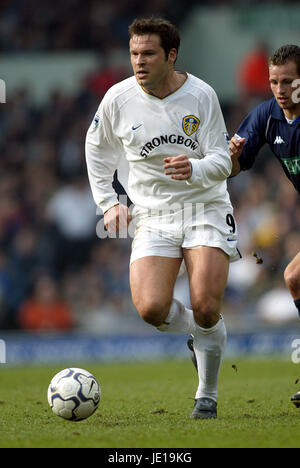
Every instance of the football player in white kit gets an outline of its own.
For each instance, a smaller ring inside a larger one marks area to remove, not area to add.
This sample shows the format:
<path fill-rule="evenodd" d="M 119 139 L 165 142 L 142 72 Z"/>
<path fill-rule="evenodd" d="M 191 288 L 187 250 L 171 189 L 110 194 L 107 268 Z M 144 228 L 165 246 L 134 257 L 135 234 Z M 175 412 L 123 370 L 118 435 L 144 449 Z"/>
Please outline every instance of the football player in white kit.
<path fill-rule="evenodd" d="M 121 229 L 133 220 L 136 226 L 130 262 L 130 284 L 133 303 L 143 320 L 164 332 L 187 333 L 193 335 L 193 344 L 199 379 L 191 418 L 198 419 L 217 417 L 217 387 L 219 371 L 226 342 L 226 331 L 224 321 L 220 314 L 222 299 L 227 281 L 229 262 L 241 258 L 237 249 L 237 231 L 226 183 L 232 166 L 229 150 L 229 141 L 217 96 L 211 87 L 191 74 L 175 71 L 174 65 L 177 58 L 180 40 L 177 28 L 168 21 L 157 18 L 136 19 L 129 27 L 131 65 L 135 75 L 115 85 L 106 93 L 88 130 L 86 141 L 86 156 L 89 179 L 95 202 L 103 210 L 105 227 L 110 231 Z M 183 260 L 189 280 L 192 311 L 173 297 L 174 285 Z M 121 172 L 120 180 L 133 204 L 133 211 L 119 202 L 111 183 L 115 170 L 126 165 L 129 170 Z"/>

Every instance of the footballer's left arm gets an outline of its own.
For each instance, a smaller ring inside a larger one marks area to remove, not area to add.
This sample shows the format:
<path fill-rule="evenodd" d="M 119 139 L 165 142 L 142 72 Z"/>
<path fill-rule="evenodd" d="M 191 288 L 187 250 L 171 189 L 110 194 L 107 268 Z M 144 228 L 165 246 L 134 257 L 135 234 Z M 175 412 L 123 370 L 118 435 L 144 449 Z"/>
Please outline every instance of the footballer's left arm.
<path fill-rule="evenodd" d="M 163 168 L 166 175 L 170 175 L 171 178 L 175 180 L 187 180 L 191 178 L 192 172 L 192 165 L 190 160 L 187 155 L 181 154 L 176 156 L 164 158 L 164 164 Z"/>
<path fill-rule="evenodd" d="M 190 178 L 187 182 L 189 184 L 198 184 L 203 188 L 208 188 L 228 178 L 231 173 L 232 167 L 232 163 L 229 150 L 229 139 L 219 102 L 215 92 L 212 89 L 206 109 L 206 118 L 201 128 L 197 139 L 200 145 L 201 153 L 205 156 L 201 159 L 191 158 L 190 160 L 192 167 L 192 174 Z"/>

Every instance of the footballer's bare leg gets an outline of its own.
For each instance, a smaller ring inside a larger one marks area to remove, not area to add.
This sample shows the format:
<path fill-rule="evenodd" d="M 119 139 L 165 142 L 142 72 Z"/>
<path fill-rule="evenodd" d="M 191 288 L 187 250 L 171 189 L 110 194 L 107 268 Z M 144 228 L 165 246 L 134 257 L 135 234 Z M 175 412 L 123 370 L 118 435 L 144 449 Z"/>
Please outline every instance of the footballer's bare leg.
<path fill-rule="evenodd" d="M 130 273 L 130 282 L 133 302 L 143 320 L 155 327 L 161 332 L 176 333 L 184 333 L 193 334 L 196 326 L 192 310 L 188 309 L 179 301 L 173 297 L 173 293 L 174 287 L 182 260 L 181 258 L 158 257 L 157 256 L 140 258 L 131 264 Z"/>
<path fill-rule="evenodd" d="M 300 251 L 289 264 L 286 268 L 284 274 L 284 278 L 286 285 L 290 292 L 294 300 L 296 306 L 298 310 L 300 317 Z"/>
<path fill-rule="evenodd" d="M 168 315 L 173 298 L 173 291 L 175 283 L 180 267 L 182 260 L 181 258 L 174 258 L 154 256 L 148 256 L 135 260 L 130 267 L 130 284 L 133 303 L 142 319 L 146 322 L 156 327 L 161 326 Z"/>
<path fill-rule="evenodd" d="M 194 249 L 184 249 L 184 257 L 189 278 L 191 302 L 196 323 L 193 343 L 197 364 L 199 381 L 195 397 L 195 405 L 190 418 L 196 419 L 217 418 L 217 389 L 219 372 L 225 349 L 227 336 L 224 321 L 220 316 L 221 305 L 227 281 L 229 266 L 229 257 L 219 248 L 202 246 Z"/>
<path fill-rule="evenodd" d="M 189 249 L 184 249 L 184 259 L 189 277 L 190 293 L 192 307 L 196 323 L 201 327 L 206 328 L 210 328 L 219 322 L 222 301 L 227 282 L 229 267 L 229 256 L 219 248 L 203 246 L 197 248 Z"/>

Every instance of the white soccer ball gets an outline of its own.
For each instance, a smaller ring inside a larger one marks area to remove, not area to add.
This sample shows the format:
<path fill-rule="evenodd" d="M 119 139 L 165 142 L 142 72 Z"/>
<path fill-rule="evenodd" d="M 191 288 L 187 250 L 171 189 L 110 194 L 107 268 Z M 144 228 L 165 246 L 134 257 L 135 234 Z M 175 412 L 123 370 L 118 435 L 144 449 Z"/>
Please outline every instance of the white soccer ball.
<path fill-rule="evenodd" d="M 78 368 L 67 368 L 55 375 L 51 381 L 48 390 L 48 402 L 53 412 L 57 415 L 67 420 L 78 421 L 88 418 L 95 412 L 100 403 L 101 393 L 100 385 L 94 376 L 88 371 Z"/>

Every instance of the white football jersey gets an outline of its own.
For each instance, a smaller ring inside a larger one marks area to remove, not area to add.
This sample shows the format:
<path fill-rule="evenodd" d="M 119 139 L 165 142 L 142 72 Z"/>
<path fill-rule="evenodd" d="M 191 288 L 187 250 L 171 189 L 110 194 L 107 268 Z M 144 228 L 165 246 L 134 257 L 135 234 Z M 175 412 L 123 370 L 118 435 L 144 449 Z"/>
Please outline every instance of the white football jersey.
<path fill-rule="evenodd" d="M 88 173 L 94 199 L 104 212 L 118 203 L 117 196 L 112 187 L 113 174 L 118 168 L 118 177 L 129 197 L 137 207 L 159 209 L 178 203 L 183 206 L 187 203 L 207 203 L 220 200 L 229 201 L 226 178 L 230 175 L 232 166 L 229 150 L 229 141 L 224 121 L 216 93 L 208 84 L 188 73 L 186 82 L 178 90 L 163 99 L 158 98 L 145 92 L 133 76 L 113 86 L 105 95 L 87 132 L 86 145 L 86 154 Z M 192 164 L 193 170 L 192 177 L 187 181 L 174 180 L 163 173 L 164 157 L 175 156 L 186 153 Z"/>

